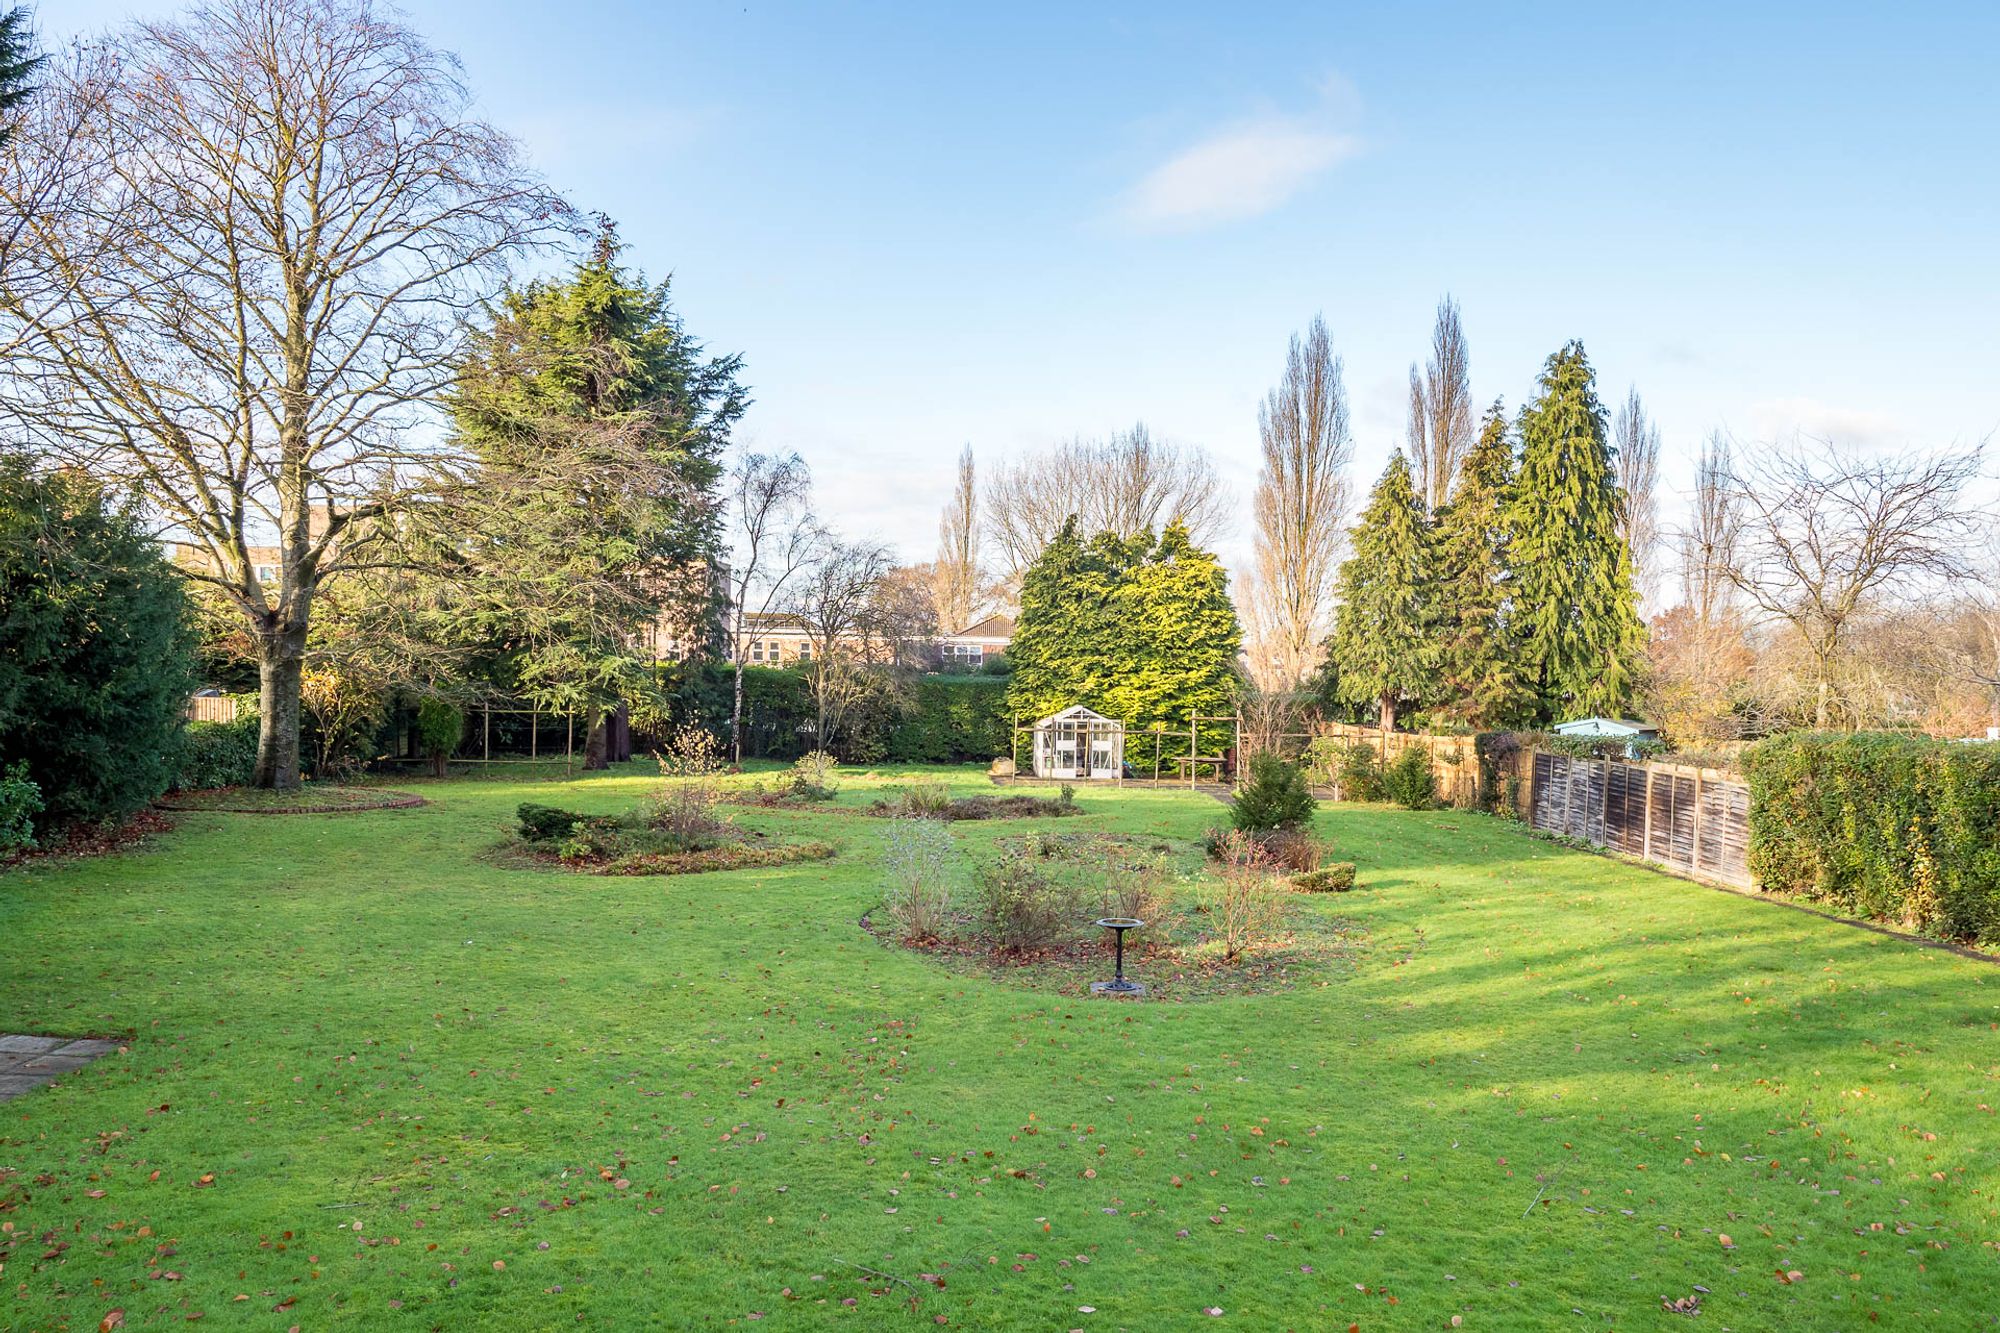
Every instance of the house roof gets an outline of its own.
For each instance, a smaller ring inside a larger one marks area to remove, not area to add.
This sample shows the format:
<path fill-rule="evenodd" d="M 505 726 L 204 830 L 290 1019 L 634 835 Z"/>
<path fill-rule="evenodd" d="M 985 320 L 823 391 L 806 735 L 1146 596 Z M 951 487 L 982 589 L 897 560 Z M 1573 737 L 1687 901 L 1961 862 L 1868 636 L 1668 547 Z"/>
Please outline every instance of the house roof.
<path fill-rule="evenodd" d="M 996 613 L 947 636 L 951 638 L 985 638 L 1010 639 L 1015 629 L 1015 621 L 1004 614 Z"/>

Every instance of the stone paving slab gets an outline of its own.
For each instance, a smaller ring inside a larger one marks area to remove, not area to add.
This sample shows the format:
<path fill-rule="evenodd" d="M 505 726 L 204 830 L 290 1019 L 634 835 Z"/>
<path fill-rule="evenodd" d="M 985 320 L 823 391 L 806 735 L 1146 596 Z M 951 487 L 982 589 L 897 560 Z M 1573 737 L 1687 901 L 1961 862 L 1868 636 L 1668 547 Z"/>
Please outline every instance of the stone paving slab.
<path fill-rule="evenodd" d="M 52 1051 L 66 1044 L 68 1039 L 57 1037 L 35 1036 L 11 1034 L 0 1036 L 0 1052 L 39 1054 Z"/>
<path fill-rule="evenodd" d="M 120 1043 L 99 1039 L 0 1033 L 0 1102 L 24 1094 L 52 1081 L 62 1075 L 81 1069 L 102 1056 L 118 1049 Z"/>

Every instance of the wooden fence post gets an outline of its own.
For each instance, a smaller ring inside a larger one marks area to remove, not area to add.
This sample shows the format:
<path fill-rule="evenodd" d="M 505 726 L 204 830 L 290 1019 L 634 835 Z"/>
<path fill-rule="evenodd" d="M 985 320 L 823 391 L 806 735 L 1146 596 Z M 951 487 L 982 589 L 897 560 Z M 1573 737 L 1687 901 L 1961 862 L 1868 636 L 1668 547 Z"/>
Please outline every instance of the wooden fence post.
<path fill-rule="evenodd" d="M 1653 859 L 1652 841 L 1653 811 L 1652 793 L 1654 775 L 1654 767 L 1648 763 L 1644 768 L 1646 779 L 1644 787 L 1644 829 L 1642 845 L 1642 856 Z"/>

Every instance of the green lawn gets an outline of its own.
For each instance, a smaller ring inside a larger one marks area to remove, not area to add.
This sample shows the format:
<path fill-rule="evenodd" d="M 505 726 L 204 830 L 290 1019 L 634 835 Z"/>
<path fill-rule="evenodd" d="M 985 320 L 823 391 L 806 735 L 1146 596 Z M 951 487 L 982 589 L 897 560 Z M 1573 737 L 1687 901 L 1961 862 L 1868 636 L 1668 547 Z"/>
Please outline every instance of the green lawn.
<path fill-rule="evenodd" d="M 93 1328 L 115 1307 L 140 1326 L 457 1328 L 685 1327 L 746 1323 L 1158 1330 L 1223 1322 L 1256 1329 L 1606 1328 L 1817 1329 L 1994 1327 L 2000 1304 L 2000 968 L 1547 845 L 1481 816 L 1335 807 L 1317 821 L 1364 888 L 1301 902 L 1366 928 L 1351 966 L 1277 994 L 1186 1003 L 1088 1001 L 1048 995 L 878 945 L 856 922 L 876 902 L 883 822 L 844 812 L 735 811 L 747 825 L 842 841 L 834 861 L 714 875 L 627 879 L 499 868 L 484 856 L 524 798 L 610 813 L 636 804 L 648 780 L 639 768 L 586 781 L 398 781 L 430 799 L 425 808 L 322 816 L 191 815 L 151 850 L 0 874 L 0 1031 L 132 1034 L 129 1050 L 0 1109 L 0 1328 Z M 1062 825 L 1192 838 L 1224 814 L 1212 799 L 1177 791 L 1082 792 L 1091 813 Z M 1021 828 L 997 822 L 953 827 L 968 852 Z M 1705 1286 L 1699 1321 L 1659 1310 Z M 843 804 L 878 794 L 849 776 Z"/>

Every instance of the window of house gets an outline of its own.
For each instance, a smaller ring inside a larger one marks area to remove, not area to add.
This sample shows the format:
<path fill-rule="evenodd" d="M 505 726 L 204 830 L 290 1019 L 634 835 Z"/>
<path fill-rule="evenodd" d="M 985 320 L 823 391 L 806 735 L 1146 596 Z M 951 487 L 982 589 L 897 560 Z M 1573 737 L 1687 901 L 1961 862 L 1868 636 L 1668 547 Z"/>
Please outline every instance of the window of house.
<path fill-rule="evenodd" d="M 976 668 L 983 664 L 983 646 L 976 644 L 953 643 L 946 646 L 945 657 L 949 664 Z"/>
<path fill-rule="evenodd" d="M 764 661 L 764 646 L 762 642 L 753 640 L 750 644 L 750 661 L 760 663 Z"/>
<path fill-rule="evenodd" d="M 805 662 L 809 662 L 812 658 L 812 649 L 810 643 L 801 643 L 798 647 L 796 656 L 798 661 Z"/>
<path fill-rule="evenodd" d="M 255 567 L 254 573 L 257 580 L 261 583 L 276 583 L 278 576 L 276 565 L 261 564 Z"/>

